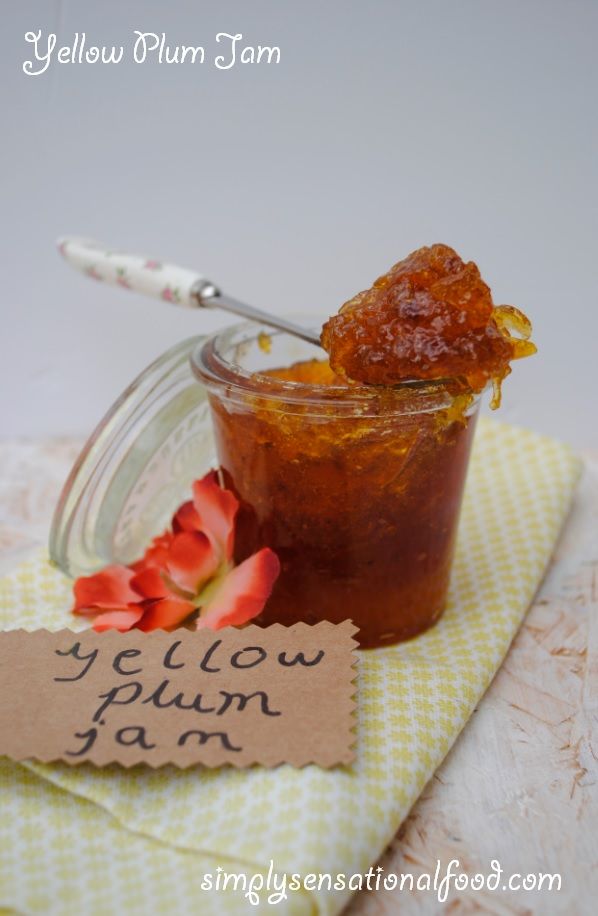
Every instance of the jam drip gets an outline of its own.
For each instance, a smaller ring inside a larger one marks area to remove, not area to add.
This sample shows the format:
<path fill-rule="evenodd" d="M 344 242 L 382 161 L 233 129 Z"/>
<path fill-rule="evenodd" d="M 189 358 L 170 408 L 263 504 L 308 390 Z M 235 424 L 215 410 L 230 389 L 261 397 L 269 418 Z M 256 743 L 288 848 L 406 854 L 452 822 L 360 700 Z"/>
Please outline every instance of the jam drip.
<path fill-rule="evenodd" d="M 491 381 L 494 391 L 491 407 L 496 408 L 500 405 L 501 383 L 510 372 L 510 361 L 534 354 L 536 347 L 530 340 L 531 324 L 524 314 L 512 306 L 494 306 L 490 290 L 473 262 L 464 263 L 453 249 L 442 243 L 416 250 L 376 280 L 371 289 L 358 294 L 342 306 L 339 312 L 325 323 L 321 339 L 333 372 L 359 384 L 391 386 L 409 379 L 429 380 L 462 379 L 472 392 L 479 392 Z"/>

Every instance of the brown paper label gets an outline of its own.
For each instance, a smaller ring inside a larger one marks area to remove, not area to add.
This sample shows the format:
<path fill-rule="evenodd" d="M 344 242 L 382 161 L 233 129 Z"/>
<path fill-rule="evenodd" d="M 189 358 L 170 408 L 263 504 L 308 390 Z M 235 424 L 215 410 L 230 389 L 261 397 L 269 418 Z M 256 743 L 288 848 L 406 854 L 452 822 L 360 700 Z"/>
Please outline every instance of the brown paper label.
<path fill-rule="evenodd" d="M 242 767 L 257 763 L 271 767 L 284 762 L 297 766 L 313 763 L 325 767 L 352 762 L 355 662 L 355 626 L 347 620 L 338 626 L 325 622 L 314 625 L 226 628 L 220 631 L 129 632 L 15 631 L 0 632 L 0 753 L 17 760 L 64 761 L 73 765 L 86 760 L 100 766 L 115 762 L 128 766 L 143 763 L 155 767 L 170 763 L 183 768 L 199 762 L 211 767 L 227 763 Z"/>

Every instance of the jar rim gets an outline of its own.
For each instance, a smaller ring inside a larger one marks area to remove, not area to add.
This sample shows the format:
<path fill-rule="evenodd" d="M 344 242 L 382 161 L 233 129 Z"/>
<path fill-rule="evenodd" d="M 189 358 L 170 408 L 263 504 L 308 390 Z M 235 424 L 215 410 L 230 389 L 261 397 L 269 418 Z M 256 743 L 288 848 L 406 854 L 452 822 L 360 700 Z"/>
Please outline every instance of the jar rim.
<path fill-rule="evenodd" d="M 291 381 L 249 370 L 224 355 L 226 348 L 241 354 L 264 333 L 269 337 L 287 337 L 286 333 L 255 322 L 241 322 L 213 334 L 196 345 L 189 358 L 193 374 L 210 390 L 226 389 L 229 395 L 250 395 L 266 400 L 274 400 L 286 403 L 298 403 L 307 406 L 342 404 L 344 409 L 354 406 L 363 416 L 363 410 L 380 402 L 383 394 L 388 407 L 389 392 L 396 397 L 397 412 L 419 413 L 438 410 L 450 406 L 456 394 L 470 392 L 460 379 L 406 380 L 392 386 L 357 385 L 349 387 Z M 480 394 L 473 394 L 472 406 L 480 399 Z"/>

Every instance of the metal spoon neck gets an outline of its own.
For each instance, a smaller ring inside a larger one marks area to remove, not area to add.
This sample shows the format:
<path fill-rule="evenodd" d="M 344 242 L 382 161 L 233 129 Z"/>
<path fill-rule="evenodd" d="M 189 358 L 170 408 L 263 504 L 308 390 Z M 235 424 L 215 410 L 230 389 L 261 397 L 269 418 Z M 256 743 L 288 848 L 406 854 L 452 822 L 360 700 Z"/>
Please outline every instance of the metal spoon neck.
<path fill-rule="evenodd" d="M 227 295 L 223 295 L 215 285 L 208 281 L 197 284 L 192 293 L 199 307 L 221 309 L 252 321 L 256 321 L 265 325 L 292 335 L 316 346 L 321 346 L 319 333 L 296 324 L 280 316 L 274 315 L 235 299 Z"/>

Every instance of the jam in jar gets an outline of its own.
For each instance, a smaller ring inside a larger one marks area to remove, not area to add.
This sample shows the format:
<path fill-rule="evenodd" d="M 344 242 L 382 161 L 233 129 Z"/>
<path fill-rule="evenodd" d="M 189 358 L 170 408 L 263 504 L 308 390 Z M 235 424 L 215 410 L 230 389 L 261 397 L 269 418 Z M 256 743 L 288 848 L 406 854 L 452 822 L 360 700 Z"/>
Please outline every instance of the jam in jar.
<path fill-rule="evenodd" d="M 433 625 L 444 609 L 455 542 L 458 518 L 477 411 L 477 400 L 472 400 L 453 418 L 455 393 L 435 382 L 408 383 L 385 389 L 351 386 L 334 375 L 318 350 L 283 334 L 272 334 L 270 354 L 263 353 L 255 326 L 244 325 L 210 338 L 194 356 L 194 369 L 208 389 L 218 458 L 227 483 L 241 500 L 236 541 L 238 562 L 264 545 L 273 548 L 281 561 L 281 574 L 257 624 L 352 620 L 361 629 L 357 637 L 362 647 L 375 647 L 406 639 Z"/>
<path fill-rule="evenodd" d="M 322 350 L 283 334 L 243 324 L 207 340 L 193 356 L 193 368 L 208 390 L 218 458 L 228 484 L 242 502 L 237 521 L 237 562 L 266 545 L 278 553 L 281 574 L 257 624 L 352 620 L 360 628 L 357 638 L 363 647 L 376 647 L 407 639 L 433 625 L 445 607 L 461 502 L 481 391 L 490 382 L 494 388 L 493 406 L 498 406 L 501 382 L 510 370 L 510 361 L 534 352 L 528 319 L 513 306 L 495 306 L 475 264 L 463 262 L 449 246 L 435 245 L 412 254 L 343 306 L 338 314 L 323 324 Z"/>

